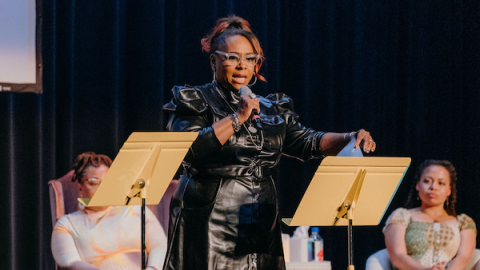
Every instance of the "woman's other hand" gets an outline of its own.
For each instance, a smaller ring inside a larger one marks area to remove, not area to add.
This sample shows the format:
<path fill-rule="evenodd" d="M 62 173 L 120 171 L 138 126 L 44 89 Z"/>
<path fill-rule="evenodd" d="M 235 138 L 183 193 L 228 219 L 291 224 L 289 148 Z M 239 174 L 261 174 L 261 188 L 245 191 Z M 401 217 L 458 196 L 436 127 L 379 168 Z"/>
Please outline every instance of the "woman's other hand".
<path fill-rule="evenodd" d="M 241 125 L 251 117 L 253 111 L 260 112 L 260 106 L 259 101 L 256 97 L 254 93 L 240 96 L 238 108 L 236 112 L 237 115 Z"/>
<path fill-rule="evenodd" d="M 355 142 L 354 147 L 357 148 L 361 147 L 365 153 L 373 152 L 376 148 L 376 144 L 368 131 L 363 130 L 365 129 L 360 129 L 359 131 L 347 133 L 337 133 L 329 132 L 325 133 L 320 142 L 320 147 L 322 150 L 323 155 L 327 156 L 330 155 L 336 155 L 355 137 Z"/>
<path fill-rule="evenodd" d="M 361 147 L 365 153 L 367 153 L 374 152 L 376 148 L 376 144 L 369 132 L 363 129 L 360 129 L 360 130 L 356 132 L 356 141 L 354 145 L 355 148 Z"/>
<path fill-rule="evenodd" d="M 432 266 L 431 269 L 432 270 L 443 270 L 447 269 L 445 267 L 445 263 L 447 262 L 442 262 L 438 263 Z"/>

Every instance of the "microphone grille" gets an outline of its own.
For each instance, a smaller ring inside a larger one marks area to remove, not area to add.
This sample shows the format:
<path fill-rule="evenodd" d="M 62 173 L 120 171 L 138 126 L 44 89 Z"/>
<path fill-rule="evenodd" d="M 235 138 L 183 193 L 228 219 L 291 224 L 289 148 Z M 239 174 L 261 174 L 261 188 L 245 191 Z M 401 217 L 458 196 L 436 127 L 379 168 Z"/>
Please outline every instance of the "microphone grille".
<path fill-rule="evenodd" d="M 252 90 L 247 86 L 242 86 L 241 88 L 240 86 L 239 92 L 240 96 L 248 95 L 252 93 Z"/>

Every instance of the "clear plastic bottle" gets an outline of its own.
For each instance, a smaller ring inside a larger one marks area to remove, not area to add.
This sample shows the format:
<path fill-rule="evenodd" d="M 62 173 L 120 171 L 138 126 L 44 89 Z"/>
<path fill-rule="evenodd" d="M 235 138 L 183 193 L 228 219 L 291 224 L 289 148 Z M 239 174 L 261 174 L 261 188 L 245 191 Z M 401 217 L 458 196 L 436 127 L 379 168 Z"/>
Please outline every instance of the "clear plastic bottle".
<path fill-rule="evenodd" d="M 320 262 L 324 260 L 324 244 L 323 239 L 318 233 L 320 228 L 316 227 L 312 227 L 311 230 L 311 236 L 309 237 L 308 244 L 308 261 L 311 261 Z"/>

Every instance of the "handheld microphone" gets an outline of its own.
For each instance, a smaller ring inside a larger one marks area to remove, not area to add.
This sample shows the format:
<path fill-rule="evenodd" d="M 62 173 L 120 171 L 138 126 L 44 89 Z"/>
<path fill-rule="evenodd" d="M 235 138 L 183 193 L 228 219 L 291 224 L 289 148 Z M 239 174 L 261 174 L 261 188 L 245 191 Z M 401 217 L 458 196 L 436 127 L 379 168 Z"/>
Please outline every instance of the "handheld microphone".
<path fill-rule="evenodd" d="M 252 119 L 258 129 L 262 129 L 262 126 L 260 121 L 260 117 L 256 109 L 255 108 L 252 112 Z M 253 94 L 252 90 L 247 86 L 242 86 L 241 88 L 240 86 L 239 92 L 240 96 L 249 95 Z"/>

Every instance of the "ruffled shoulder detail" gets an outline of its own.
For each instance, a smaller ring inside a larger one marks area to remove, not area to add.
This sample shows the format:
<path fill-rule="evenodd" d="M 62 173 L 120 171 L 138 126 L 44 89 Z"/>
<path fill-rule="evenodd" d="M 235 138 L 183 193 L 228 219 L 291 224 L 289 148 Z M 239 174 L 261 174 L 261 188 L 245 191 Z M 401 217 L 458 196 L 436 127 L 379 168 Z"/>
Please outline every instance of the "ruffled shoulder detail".
<path fill-rule="evenodd" d="M 299 115 L 294 112 L 294 107 L 292 98 L 287 95 L 283 93 L 277 93 L 273 94 L 270 94 L 264 98 L 267 100 L 275 107 L 278 109 L 278 114 L 282 115 L 283 117 L 287 122 L 288 123 L 292 123 L 298 120 L 299 116 Z"/>
<path fill-rule="evenodd" d="M 476 227 L 476 225 L 473 219 L 467 215 L 465 214 L 459 214 L 461 215 L 457 215 L 457 220 L 460 232 L 461 231 L 468 229 L 472 229 L 476 231 L 474 232 L 477 232 Z"/>
<path fill-rule="evenodd" d="M 288 111 L 292 111 L 294 110 L 293 101 L 289 96 L 283 93 L 277 93 L 273 94 L 270 94 L 264 98 L 270 101 L 270 102 L 281 110 L 280 113 L 283 113 Z"/>
<path fill-rule="evenodd" d="M 207 104 L 203 95 L 200 90 L 196 89 L 195 87 L 183 86 L 175 86 L 172 90 L 174 98 L 168 103 L 163 106 L 163 109 L 168 111 L 183 112 L 196 115 L 200 115 L 204 113 L 207 108 Z"/>
<path fill-rule="evenodd" d="M 409 211 L 407 209 L 403 208 L 399 208 L 392 212 L 392 213 L 387 220 L 383 229 L 384 234 L 386 229 L 388 225 L 393 224 L 399 224 L 407 228 L 411 220 L 411 215 Z"/>

